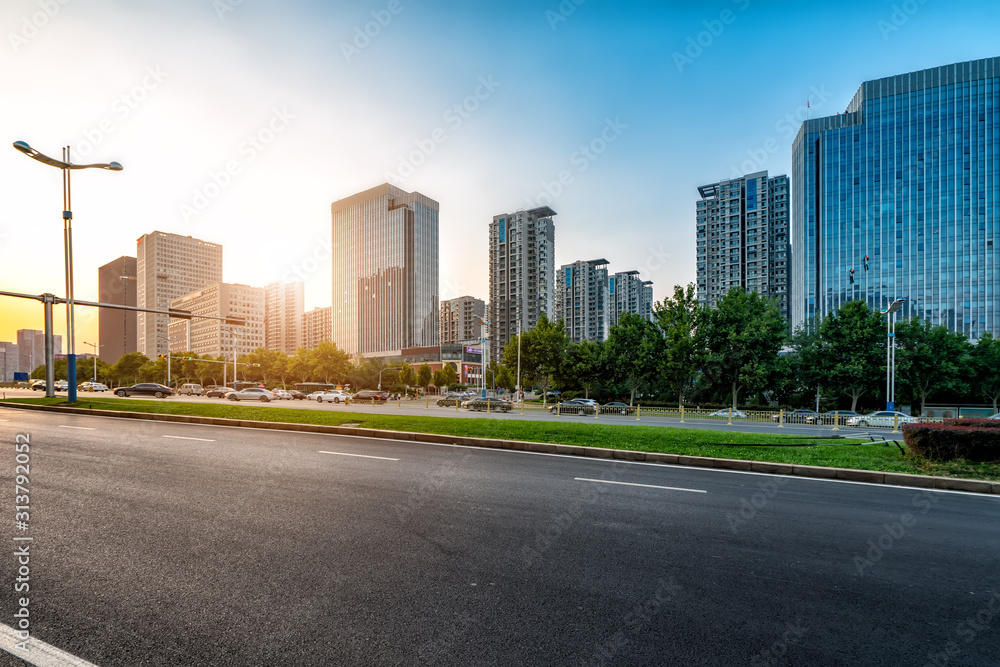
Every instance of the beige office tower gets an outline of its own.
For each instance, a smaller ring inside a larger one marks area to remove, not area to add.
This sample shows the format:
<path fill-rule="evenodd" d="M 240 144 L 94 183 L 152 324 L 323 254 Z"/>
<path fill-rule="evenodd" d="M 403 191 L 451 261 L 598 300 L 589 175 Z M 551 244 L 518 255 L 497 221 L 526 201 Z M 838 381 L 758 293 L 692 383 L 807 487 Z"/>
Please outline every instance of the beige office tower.
<path fill-rule="evenodd" d="M 398 356 L 403 348 L 439 345 L 438 306 L 439 254 L 439 203 L 418 192 L 409 193 L 388 183 L 332 203 L 332 339 L 338 346 L 352 356 L 379 357 Z"/>
<path fill-rule="evenodd" d="M 303 344 L 302 329 L 302 322 L 304 311 L 304 283 L 297 281 L 293 282 L 277 282 L 267 285 L 265 289 L 265 348 L 291 355 Z"/>
<path fill-rule="evenodd" d="M 195 317 L 190 320 L 173 318 L 169 327 L 170 351 L 175 353 L 189 351 L 201 355 L 221 356 L 232 360 L 234 344 L 237 358 L 265 346 L 265 289 L 246 285 L 218 282 L 170 301 L 170 307 L 206 317 L 242 319 L 244 323 L 240 325 L 227 324 L 220 320 Z"/>
<path fill-rule="evenodd" d="M 302 317 L 302 329 L 303 339 L 302 346 L 308 349 L 315 349 L 321 341 L 332 341 L 332 334 L 331 307 L 318 308 L 305 312 Z"/>
<path fill-rule="evenodd" d="M 137 307 L 168 310 L 172 300 L 222 280 L 223 252 L 221 245 L 186 236 L 154 231 L 137 239 L 136 271 L 137 279 Z M 165 315 L 138 312 L 136 320 L 137 350 L 152 359 L 168 351 L 167 340 L 169 317 Z"/>
<path fill-rule="evenodd" d="M 487 319 L 485 312 L 486 306 L 485 301 L 469 296 L 464 296 L 441 301 L 439 317 L 440 325 L 440 344 L 447 344 L 478 341 L 482 339 L 483 325 L 473 317 L 478 316 L 483 320 Z"/>

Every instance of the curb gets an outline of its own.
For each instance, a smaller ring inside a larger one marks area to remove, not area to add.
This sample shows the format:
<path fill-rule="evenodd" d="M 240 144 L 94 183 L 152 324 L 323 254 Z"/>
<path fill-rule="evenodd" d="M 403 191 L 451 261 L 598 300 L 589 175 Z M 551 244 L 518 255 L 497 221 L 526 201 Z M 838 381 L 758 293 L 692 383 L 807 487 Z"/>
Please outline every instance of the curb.
<path fill-rule="evenodd" d="M 11 403 L 2 403 L 3 407 L 17 409 L 101 416 L 119 418 L 266 429 L 353 436 L 499 449 L 674 465 L 859 482 L 877 484 L 1000 495 L 1000 482 L 827 467 L 624 450 L 546 443 L 349 427 L 273 422 L 264 422 L 196 416 L 112 411 L 83 408 Z"/>

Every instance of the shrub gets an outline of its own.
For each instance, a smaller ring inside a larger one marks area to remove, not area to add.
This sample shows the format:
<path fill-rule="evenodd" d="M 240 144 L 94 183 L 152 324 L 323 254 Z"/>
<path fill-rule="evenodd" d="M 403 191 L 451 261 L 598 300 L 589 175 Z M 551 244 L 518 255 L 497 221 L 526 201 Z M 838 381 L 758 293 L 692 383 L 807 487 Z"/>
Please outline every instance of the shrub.
<path fill-rule="evenodd" d="M 976 422 L 968 425 L 947 423 L 941 424 L 905 424 L 902 429 L 905 443 L 910 452 L 931 460 L 942 461 L 958 459 L 980 462 L 1000 461 L 1000 432 L 994 424 L 984 426 L 978 422 L 992 421 L 996 422 L 1000 420 L 963 419 L 964 420 L 947 420 L 951 422 Z"/>
<path fill-rule="evenodd" d="M 944 419 L 943 424 L 951 426 L 969 427 L 992 428 L 1000 428 L 1000 419 L 972 418 L 952 418 L 950 419 Z"/>

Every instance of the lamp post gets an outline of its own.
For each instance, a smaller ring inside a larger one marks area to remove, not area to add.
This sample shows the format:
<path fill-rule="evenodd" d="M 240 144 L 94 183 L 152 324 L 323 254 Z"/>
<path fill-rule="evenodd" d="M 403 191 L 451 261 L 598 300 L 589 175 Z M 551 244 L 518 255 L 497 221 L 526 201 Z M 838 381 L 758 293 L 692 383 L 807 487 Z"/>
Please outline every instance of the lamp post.
<path fill-rule="evenodd" d="M 64 223 L 64 249 L 67 319 L 67 347 L 68 402 L 72 403 L 77 401 L 76 378 L 76 364 L 73 307 L 74 298 L 72 256 L 72 222 L 70 176 L 70 171 L 76 169 L 98 168 L 113 171 L 122 171 L 122 165 L 117 162 L 75 165 L 70 162 L 70 146 L 65 146 L 62 150 L 62 161 L 51 158 L 39 152 L 23 141 L 13 142 L 13 148 L 40 162 L 61 169 L 63 176 L 63 211 L 62 216 Z"/>
<path fill-rule="evenodd" d="M 518 326 L 518 349 L 517 372 L 516 387 L 518 399 L 518 404 L 523 403 L 523 394 L 520 383 L 521 375 L 521 340 L 522 336 L 521 321 L 520 315 L 517 320 Z"/>
<path fill-rule="evenodd" d="M 897 298 L 884 310 L 880 313 L 887 316 L 887 411 L 895 411 L 894 393 L 895 387 L 895 336 L 894 331 L 895 319 L 895 315 L 900 308 L 905 302 L 905 298 Z"/>
<path fill-rule="evenodd" d="M 489 362 L 489 345 L 488 330 L 490 322 L 477 315 L 473 314 L 473 319 L 483 325 L 484 329 L 482 337 L 483 346 L 482 369 L 481 377 L 482 387 L 482 395 L 485 399 L 486 391 L 486 374 Z"/>
<path fill-rule="evenodd" d="M 93 365 L 94 370 L 93 377 L 93 382 L 96 383 L 97 381 L 97 360 L 98 348 L 104 346 L 103 344 L 99 345 L 94 343 L 89 343 L 84 340 L 84 345 L 90 346 L 94 348 Z"/>

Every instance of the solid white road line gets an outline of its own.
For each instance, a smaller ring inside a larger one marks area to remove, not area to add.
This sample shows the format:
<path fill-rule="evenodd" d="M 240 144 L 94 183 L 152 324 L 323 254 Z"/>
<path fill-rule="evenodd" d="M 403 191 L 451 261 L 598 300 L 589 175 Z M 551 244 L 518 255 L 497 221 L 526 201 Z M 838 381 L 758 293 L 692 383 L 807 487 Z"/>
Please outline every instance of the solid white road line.
<path fill-rule="evenodd" d="M 573 478 L 577 481 L 583 481 L 601 483 L 623 485 L 650 488 L 701 493 L 707 493 L 706 490 L 689 489 L 685 488 L 663 486 L 634 483 L 606 480 L 583 478 Z"/>
<path fill-rule="evenodd" d="M 17 644 L 22 641 L 18 636 L 16 629 L 4 624 L 0 624 L 0 649 L 7 652 L 36 667 L 98 667 L 92 663 L 83 660 L 32 637 L 28 641 L 28 652 L 17 648 Z"/>
<path fill-rule="evenodd" d="M 355 454 L 318 450 L 320 453 L 346 456 L 366 458 L 386 460 L 393 461 L 398 461 L 401 459 L 395 458 L 383 457 L 379 456 L 365 455 Z"/>
<path fill-rule="evenodd" d="M 61 428 L 75 429 L 82 430 L 97 430 L 96 428 L 88 427 L 73 426 L 63 425 L 58 426 Z"/>
<path fill-rule="evenodd" d="M 192 437 L 179 436 L 167 435 L 163 435 L 164 438 L 179 439 L 199 441 L 210 442 L 214 442 L 217 440 L 211 439 L 200 438 Z"/>

